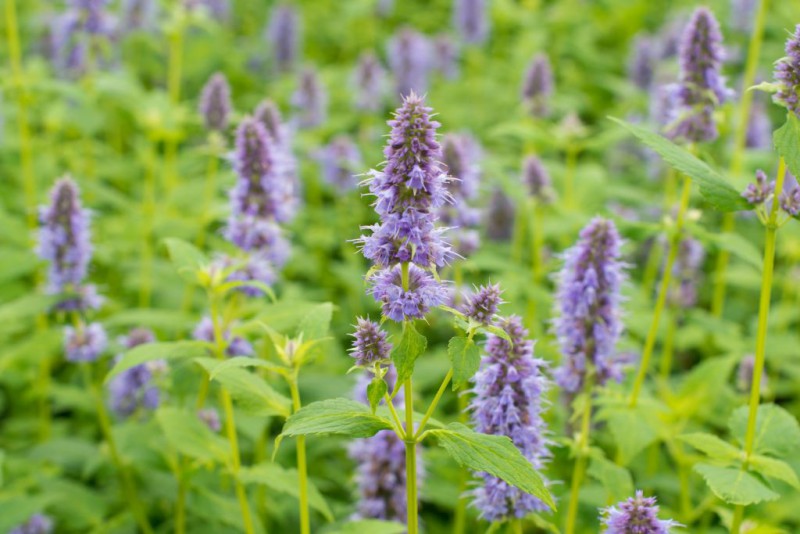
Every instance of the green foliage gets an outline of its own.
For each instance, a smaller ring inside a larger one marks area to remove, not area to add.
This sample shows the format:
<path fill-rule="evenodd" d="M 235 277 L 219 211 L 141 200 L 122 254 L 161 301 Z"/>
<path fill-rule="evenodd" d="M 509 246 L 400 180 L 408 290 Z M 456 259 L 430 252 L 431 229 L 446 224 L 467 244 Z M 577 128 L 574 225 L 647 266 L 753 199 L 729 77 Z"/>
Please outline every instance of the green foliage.
<path fill-rule="evenodd" d="M 394 390 L 398 391 L 401 386 L 406 380 L 412 376 L 416 359 L 425 352 L 427 345 L 427 338 L 416 330 L 413 321 L 405 321 L 403 325 L 402 335 L 398 343 L 394 347 L 391 354 L 392 360 L 397 370 L 397 381 Z"/>
<path fill-rule="evenodd" d="M 627 498 L 634 493 L 634 488 L 632 478 L 630 472 L 624 467 L 618 465 L 608 460 L 600 449 L 593 448 L 590 452 L 590 461 L 587 474 L 601 483 L 608 495 L 608 501 L 613 502 L 618 502 Z"/>
<path fill-rule="evenodd" d="M 784 409 L 774 404 L 766 404 L 759 406 L 756 419 L 756 427 L 753 451 L 758 454 L 767 454 L 779 457 L 784 457 L 796 451 L 800 445 L 800 425 L 795 417 L 790 414 Z M 729 422 L 729 426 L 732 434 L 743 445 L 747 426 L 748 407 L 742 407 L 734 411 Z"/>
<path fill-rule="evenodd" d="M 321 401 L 309 404 L 290 416 L 285 423 L 279 439 L 285 436 L 316 435 L 332 434 L 360 438 L 370 437 L 381 430 L 392 429 L 390 421 L 377 415 L 372 414 L 369 407 L 361 403 L 349 399 L 340 398 Z"/>
<path fill-rule="evenodd" d="M 448 353 L 453 371 L 452 388 L 454 391 L 463 388 L 479 369 L 481 356 L 480 351 L 471 337 L 461 336 L 456 336 L 451 338 L 448 344 Z"/>
<path fill-rule="evenodd" d="M 711 458 L 719 461 L 728 465 L 734 460 L 742 456 L 742 451 L 716 436 L 705 433 L 692 433 L 679 436 L 682 441 L 699 450 Z"/>
<path fill-rule="evenodd" d="M 190 283 L 195 284 L 200 281 L 198 276 L 201 269 L 205 267 L 209 262 L 205 255 L 193 245 L 180 239 L 174 238 L 169 238 L 164 240 L 171 261 L 178 274 L 186 281 Z"/>
<path fill-rule="evenodd" d="M 790 172 L 795 176 L 800 176 L 800 120 L 792 113 L 788 113 L 786 123 L 773 133 L 773 141 L 777 152 L 784 160 Z"/>
<path fill-rule="evenodd" d="M 211 358 L 198 358 L 194 360 L 205 369 L 231 396 L 241 410 L 254 415 L 265 416 L 276 415 L 282 417 L 288 417 L 291 412 L 291 401 L 285 396 L 275 391 L 264 379 L 249 371 L 240 367 L 233 367 L 229 365 L 220 371 L 216 369 L 225 363 Z"/>
<path fill-rule="evenodd" d="M 275 463 L 266 462 L 241 469 L 238 476 L 244 485 L 262 485 L 275 492 L 283 493 L 299 499 L 298 474 L 297 469 L 286 469 Z M 322 495 L 314 484 L 309 480 L 309 505 L 320 513 L 328 521 L 333 521 L 334 517 L 330 508 Z"/>
<path fill-rule="evenodd" d="M 779 495 L 770 489 L 751 474 L 738 468 L 716 466 L 702 463 L 695 465 L 694 469 L 700 474 L 717 497 L 730 504 L 739 505 L 747 505 L 756 504 L 763 501 L 769 501 L 777 499 Z"/>
<path fill-rule="evenodd" d="M 108 382 L 121 373 L 138 365 L 155 360 L 164 360 L 168 361 L 201 357 L 207 353 L 209 344 L 201 341 L 178 341 L 174 342 L 162 342 L 139 345 L 123 354 L 122 358 L 116 362 L 104 380 Z"/>
<path fill-rule="evenodd" d="M 384 396 L 388 390 L 388 386 L 383 378 L 379 376 L 375 376 L 368 385 L 367 390 L 367 397 L 373 414 L 375 414 L 377 408 Z"/>
<path fill-rule="evenodd" d="M 216 461 L 224 464 L 229 461 L 231 454 L 229 443 L 224 439 L 211 431 L 195 414 L 178 408 L 163 407 L 156 411 L 156 420 L 168 443 L 178 452 L 189 457 L 202 462 Z"/>

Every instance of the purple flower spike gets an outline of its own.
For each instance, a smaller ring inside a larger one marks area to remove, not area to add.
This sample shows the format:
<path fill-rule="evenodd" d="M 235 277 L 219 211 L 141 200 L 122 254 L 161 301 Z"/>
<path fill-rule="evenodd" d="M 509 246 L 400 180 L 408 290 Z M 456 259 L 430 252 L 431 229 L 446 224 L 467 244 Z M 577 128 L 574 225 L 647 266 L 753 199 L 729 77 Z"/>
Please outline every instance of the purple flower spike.
<path fill-rule="evenodd" d="M 207 129 L 220 132 L 224 131 L 228 125 L 228 119 L 231 112 L 231 105 L 230 86 L 224 74 L 220 73 L 215 73 L 209 80 L 204 87 L 202 91 L 199 110 L 204 119 L 205 123 Z"/>
<path fill-rule="evenodd" d="M 791 112 L 800 118 L 800 24 L 798 24 L 793 35 L 787 41 L 785 47 L 786 56 L 777 62 L 774 75 L 776 82 L 780 88 L 778 92 L 773 96 L 775 102 L 786 107 Z"/>
<path fill-rule="evenodd" d="M 408 96 L 413 92 L 420 94 L 427 90 L 429 72 L 432 66 L 432 54 L 431 45 L 426 37 L 413 29 L 405 27 L 392 37 L 388 44 L 388 53 L 389 63 L 395 79 L 395 94 L 404 97 Z"/>
<path fill-rule="evenodd" d="M 255 120 L 263 125 L 267 134 L 276 143 L 280 144 L 284 143 L 288 135 L 278 106 L 272 100 L 264 100 L 258 106 L 254 112 L 253 116 Z"/>
<path fill-rule="evenodd" d="M 553 202 L 554 194 L 549 173 L 537 156 L 531 155 L 526 158 L 523 164 L 523 180 L 531 196 L 538 202 L 542 204 L 549 204 Z"/>
<path fill-rule="evenodd" d="M 298 59 L 300 42 L 300 15 L 294 7 L 282 4 L 274 8 L 267 31 L 267 38 L 272 48 L 274 62 L 279 71 L 284 72 L 291 70 L 294 66 Z"/>
<path fill-rule="evenodd" d="M 367 111 L 378 111 L 382 106 L 386 91 L 386 72 L 376 55 L 371 52 L 366 52 L 360 56 L 358 63 L 354 71 L 352 84 L 353 86 L 354 102 L 356 109 Z"/>
<path fill-rule="evenodd" d="M 476 321 L 484 325 L 488 325 L 492 323 L 499 306 L 503 302 L 501 298 L 501 290 L 499 284 L 492 284 L 494 285 L 480 286 L 478 292 L 468 297 L 461 310 L 467 317 Z"/>
<path fill-rule="evenodd" d="M 403 290 L 401 276 L 401 266 L 381 270 L 371 279 L 372 285 L 369 291 L 377 301 L 382 304 L 382 313 L 387 317 L 398 322 L 411 319 L 421 319 L 434 307 L 444 304 L 447 300 L 448 295 L 445 286 L 434 278 L 432 274 L 419 268 L 412 264 L 409 269 L 409 286 L 407 291 Z"/>
<path fill-rule="evenodd" d="M 658 59 L 658 48 L 656 43 L 652 36 L 646 35 L 637 35 L 633 42 L 630 56 L 628 64 L 628 78 L 634 85 L 643 91 L 648 91 L 652 88 L 656 66 Z"/>
<path fill-rule="evenodd" d="M 550 62 L 547 55 L 540 53 L 534 57 L 525 73 L 522 90 L 522 99 L 524 104 L 531 114 L 536 117 L 543 118 L 549 114 L 549 101 L 554 89 L 553 75 Z"/>
<path fill-rule="evenodd" d="M 457 254 L 463 257 L 470 256 L 480 245 L 480 236 L 476 229 L 480 223 L 481 211 L 469 204 L 477 196 L 480 179 L 480 168 L 481 148 L 476 140 L 469 134 L 446 134 L 442 142 L 442 151 L 443 161 L 451 178 L 447 183 L 447 188 L 452 198 L 452 203 L 439 208 L 440 223 L 445 226 L 455 228 L 452 232 L 452 241 Z"/>
<path fill-rule="evenodd" d="M 550 383 L 544 374 L 547 365 L 545 361 L 534 357 L 532 341 L 526 339 L 528 332 L 524 328 L 520 317 L 512 316 L 497 323 L 510 337 L 513 344 L 498 336 L 489 335 L 486 345 L 486 354 L 482 359 L 480 368 L 474 379 L 474 398 L 470 406 L 476 431 L 483 433 L 509 437 L 537 471 L 541 470 L 550 456 L 545 422 L 543 418 L 545 395 Z M 546 510 L 546 505 L 538 499 L 486 473 L 481 473 L 484 484 L 472 492 L 474 505 L 481 513 L 481 517 L 489 521 L 524 517 L 531 512 Z"/>
<path fill-rule="evenodd" d="M 715 108 L 731 98 L 732 94 L 725 86 L 725 81 L 721 74 L 721 69 L 724 53 L 719 25 L 713 14 L 707 9 L 703 7 L 696 9 L 683 34 L 679 52 L 679 60 L 681 72 L 679 84 L 675 90 L 677 102 L 667 132 L 670 137 L 690 142 L 712 141 L 718 137 L 717 127 L 713 115 Z"/>
<path fill-rule="evenodd" d="M 379 324 L 366 318 L 358 318 L 356 329 L 353 335 L 354 339 L 350 352 L 355 361 L 357 366 L 367 367 L 377 363 L 383 362 L 389 359 L 392 346 L 387 340 L 386 332 L 382 330 Z"/>
<path fill-rule="evenodd" d="M 677 522 L 670 520 L 659 520 L 657 516 L 659 510 L 655 497 L 644 497 L 643 492 L 639 490 L 634 497 L 601 511 L 601 521 L 605 529 L 603 534 L 669 534 L 672 528 L 680 526 Z"/>
<path fill-rule="evenodd" d="M 774 194 L 775 186 L 776 185 L 774 181 L 769 181 L 767 175 L 760 169 L 756 171 L 756 184 L 749 183 L 741 196 L 754 206 L 760 205 L 764 203 Z"/>
<path fill-rule="evenodd" d="M 226 355 L 230 357 L 237 356 L 253 356 L 255 353 L 253 348 L 248 341 L 240 337 L 232 337 L 230 330 L 226 329 L 222 336 L 226 343 Z M 206 316 L 198 323 L 193 332 L 193 338 L 200 341 L 205 341 L 211 343 L 215 342 L 214 328 L 212 319 Z"/>
<path fill-rule="evenodd" d="M 107 49 L 114 30 L 115 22 L 107 10 L 107 0 L 74 0 L 68 3 L 67 10 L 53 19 L 50 30 L 52 37 L 52 58 L 55 68 L 64 76 L 76 78 L 86 73 L 93 65 L 88 64 L 91 59 L 97 65 L 108 63 Z"/>
<path fill-rule="evenodd" d="M 108 339 L 104 327 L 99 323 L 91 323 L 87 325 L 82 324 L 77 327 L 68 326 L 64 328 L 66 359 L 71 362 L 91 362 L 96 361 L 107 347 Z"/>
<path fill-rule="evenodd" d="M 470 44 L 480 44 L 486 41 L 489 30 L 489 17 L 487 11 L 487 4 L 486 0 L 457 0 L 454 2 L 453 23 L 463 41 Z"/>
<path fill-rule="evenodd" d="M 764 103 L 762 99 L 756 97 L 750 111 L 750 117 L 748 121 L 746 133 L 746 147 L 757 149 L 770 149 L 772 145 L 772 136 L 773 128 Z"/>
<path fill-rule="evenodd" d="M 678 255 L 673 266 L 673 277 L 677 283 L 667 295 L 671 305 L 686 309 L 690 309 L 697 303 L 700 280 L 702 273 L 702 265 L 705 258 L 705 252 L 701 243 L 690 237 L 686 237 L 679 243 Z"/>
<path fill-rule="evenodd" d="M 142 30 L 150 30 L 154 29 L 154 24 L 157 19 L 159 10 L 158 2 L 154 0 L 126 0 L 123 9 L 123 23 L 122 27 L 127 31 Z"/>
<path fill-rule="evenodd" d="M 23 524 L 16 527 L 9 531 L 9 534 L 51 534 L 54 529 L 54 524 L 52 518 L 40 513 L 35 513 Z"/>
<path fill-rule="evenodd" d="M 153 375 L 159 371 L 166 368 L 166 362 L 162 360 L 157 360 L 135 366 L 117 375 L 109 384 L 110 405 L 113 411 L 121 417 L 128 417 L 134 413 L 140 408 L 152 410 L 158 407 L 160 400 L 160 393 L 158 388 L 153 382 Z M 143 328 L 131 330 L 128 336 L 121 340 L 126 349 L 131 349 L 140 345 L 155 342 L 155 337 L 151 331 Z"/>
<path fill-rule="evenodd" d="M 558 291 L 556 301 L 558 312 L 553 326 L 562 352 L 562 365 L 555 370 L 556 381 L 567 392 L 574 393 L 582 388 L 590 367 L 594 367 L 596 384 L 603 385 L 610 379 L 620 380 L 622 376 L 621 366 L 615 352 L 615 347 L 623 328 L 620 318 L 621 286 L 624 279 L 623 265 L 620 261 L 621 239 L 613 222 L 599 217 L 592 220 L 581 232 L 578 243 L 564 254 L 564 265 L 558 277 Z"/>
<path fill-rule="evenodd" d="M 782 192 L 779 198 L 780 206 L 786 213 L 793 217 L 797 217 L 800 216 L 800 186 L 795 185 L 787 191 Z"/>
<path fill-rule="evenodd" d="M 515 206 L 512 200 L 499 188 L 495 188 L 490 198 L 486 218 L 487 236 L 494 241 L 507 241 L 512 238 L 515 216 Z"/>
<path fill-rule="evenodd" d="M 297 119 L 300 127 L 305 128 L 312 128 L 320 125 L 325 121 L 327 105 L 327 95 L 324 87 L 318 75 L 317 71 L 311 68 L 307 68 L 302 70 L 299 77 L 298 86 L 291 99 L 291 103 L 296 109 L 298 113 Z"/>
<path fill-rule="evenodd" d="M 451 80 L 457 78 L 459 71 L 458 64 L 459 52 L 455 42 L 445 33 L 436 37 L 432 43 L 434 68 L 437 71 L 445 78 Z"/>
<path fill-rule="evenodd" d="M 219 432 L 221 429 L 221 423 L 219 415 L 216 409 L 212 408 L 206 408 L 204 409 L 198 410 L 197 415 L 200 420 L 213 432 Z"/>
<path fill-rule="evenodd" d="M 324 180 L 341 191 L 350 191 L 358 186 L 358 174 L 362 171 L 363 165 L 360 152 L 357 145 L 349 137 L 341 135 L 336 137 L 323 149 L 319 159 L 322 167 L 322 175 Z"/>

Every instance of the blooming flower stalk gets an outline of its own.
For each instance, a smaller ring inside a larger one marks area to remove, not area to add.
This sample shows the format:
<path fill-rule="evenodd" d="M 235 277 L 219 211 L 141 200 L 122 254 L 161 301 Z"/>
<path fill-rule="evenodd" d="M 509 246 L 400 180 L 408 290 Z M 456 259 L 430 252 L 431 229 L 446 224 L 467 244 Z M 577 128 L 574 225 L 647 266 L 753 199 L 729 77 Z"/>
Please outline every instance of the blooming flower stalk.
<path fill-rule="evenodd" d="M 495 187 L 490 198 L 486 216 L 486 231 L 488 238 L 494 241 L 507 241 L 512 238 L 515 216 L 515 206 L 513 202 L 503 190 Z"/>
<path fill-rule="evenodd" d="M 322 151 L 319 158 L 321 165 L 323 179 L 340 191 L 348 191 L 358 187 L 358 179 L 357 175 L 363 167 L 360 151 L 351 138 L 347 136 L 341 135 L 334 138 Z"/>
<path fill-rule="evenodd" d="M 477 292 L 469 296 L 461 307 L 461 312 L 467 317 L 484 325 L 488 325 L 494 323 L 494 317 L 497 312 L 499 305 L 503 303 L 501 296 L 501 290 L 499 284 L 480 286 Z"/>
<path fill-rule="evenodd" d="M 616 354 L 616 344 L 623 329 L 620 306 L 621 300 L 620 290 L 624 279 L 623 264 L 620 260 L 621 239 L 613 222 L 599 217 L 592 220 L 581 232 L 577 244 L 565 253 L 564 265 L 558 277 L 557 314 L 554 325 L 563 358 L 561 364 L 555 371 L 556 382 L 567 392 L 575 393 L 582 389 L 589 373 L 593 371 L 595 384 L 603 385 L 610 379 L 618 380 L 622 378 L 622 369 Z"/>
<path fill-rule="evenodd" d="M 428 76 L 433 64 L 431 45 L 427 38 L 415 30 L 407 27 L 401 29 L 391 39 L 388 44 L 388 61 L 394 76 L 395 84 L 395 96 L 407 97 L 413 92 L 420 94 L 424 93 L 428 87 Z"/>
<path fill-rule="evenodd" d="M 643 91 L 649 91 L 652 87 L 655 75 L 655 70 L 658 59 L 658 47 L 654 38 L 649 35 L 637 35 L 633 42 L 628 63 L 628 79 L 637 87 Z"/>
<path fill-rule="evenodd" d="M 482 359 L 480 369 L 474 378 L 474 398 L 470 406 L 476 431 L 487 434 L 508 436 L 537 471 L 541 470 L 550 456 L 545 423 L 543 417 L 545 402 L 544 397 L 550 384 L 544 373 L 547 366 L 545 361 L 534 357 L 533 342 L 527 339 L 528 333 L 518 315 L 498 320 L 497 325 L 507 333 L 512 342 L 491 334 L 486 341 L 486 354 Z M 482 472 L 483 485 L 472 491 L 474 505 L 485 520 L 492 521 L 523 517 L 532 512 L 546 510 L 546 505 L 535 497 L 524 492 L 491 475 Z"/>
<path fill-rule="evenodd" d="M 655 497 L 644 497 L 643 492 L 639 490 L 634 496 L 614 506 L 602 510 L 601 519 L 604 534 L 669 534 L 674 527 L 680 526 L 677 522 L 670 520 L 660 520 L 657 516 L 659 510 Z"/>
<path fill-rule="evenodd" d="M 231 109 L 231 105 L 230 86 L 224 74 L 218 72 L 213 75 L 206 84 L 202 91 L 199 109 L 201 116 L 203 117 L 206 128 L 211 131 L 223 132 L 227 128 Z"/>
<path fill-rule="evenodd" d="M 480 44 L 486 41 L 489 31 L 489 25 L 488 6 L 486 0 L 456 0 L 453 4 L 453 24 L 460 36 L 462 41 L 469 44 Z"/>
<path fill-rule="evenodd" d="M 392 347 L 391 343 L 388 342 L 386 332 L 382 330 L 379 324 L 366 318 L 358 318 L 355 332 L 353 333 L 354 340 L 349 354 L 354 358 L 356 366 L 365 367 L 369 367 L 389 360 Z"/>
<path fill-rule="evenodd" d="M 16 527 L 10 530 L 8 534 L 51 534 L 54 529 L 54 521 L 48 516 L 41 513 L 35 513 L 23 524 Z"/>
<path fill-rule="evenodd" d="M 445 78 L 451 80 L 457 78 L 459 71 L 458 61 L 459 59 L 459 51 L 455 42 L 446 34 L 440 34 L 432 41 L 433 55 L 433 68 L 437 71 Z"/>
<path fill-rule="evenodd" d="M 522 99 L 523 103 L 527 109 L 534 117 L 543 118 L 550 114 L 550 99 L 554 90 L 554 86 L 552 70 L 549 58 L 543 53 L 539 53 L 532 60 L 524 75 L 522 90 Z"/>
<path fill-rule="evenodd" d="M 111 38 L 115 23 L 108 11 L 108 0 L 71 0 L 64 12 L 54 18 L 50 29 L 52 40 L 52 58 L 56 70 L 64 76 L 76 78 L 85 74 L 94 66 L 107 59 L 104 53 Z M 104 39 L 106 43 L 101 44 Z"/>
<path fill-rule="evenodd" d="M 111 408 L 119 417 L 127 417 L 133 414 L 140 408 L 148 410 L 153 410 L 158 407 L 160 400 L 160 391 L 154 381 L 154 375 L 166 369 L 166 362 L 162 360 L 156 360 L 135 366 L 124 371 L 113 378 L 108 387 Z M 154 342 L 155 337 L 151 330 L 140 328 L 133 330 L 121 340 L 125 349 L 129 350 L 137 346 Z"/>
<path fill-rule="evenodd" d="M 325 121 L 327 106 L 327 94 L 316 70 L 311 68 L 305 68 L 300 72 L 297 88 L 293 94 L 290 102 L 297 112 L 297 120 L 300 127 L 305 128 L 312 128 L 320 125 Z"/>
<path fill-rule="evenodd" d="M 96 322 L 87 324 L 82 323 L 75 327 L 71 326 L 65 326 L 64 333 L 66 359 L 71 362 L 92 362 L 97 360 L 107 347 L 108 339 L 105 330 L 101 324 Z"/>
<path fill-rule="evenodd" d="M 282 72 L 291 71 L 299 58 L 300 36 L 300 16 L 295 8 L 287 4 L 279 4 L 273 10 L 267 30 L 267 39 L 273 54 L 273 61 L 278 70 Z"/>
<path fill-rule="evenodd" d="M 800 116 L 800 23 L 795 28 L 795 32 L 787 41 L 785 47 L 786 56 L 776 63 L 774 76 L 779 89 L 773 97 L 775 102 L 785 107 L 797 116 Z"/>
<path fill-rule="evenodd" d="M 475 252 L 480 245 L 480 236 L 477 227 L 479 226 L 481 214 L 480 210 L 471 205 L 478 193 L 480 178 L 480 167 L 481 149 L 477 141 L 470 134 L 446 134 L 442 141 L 442 158 L 451 179 L 447 183 L 447 188 L 452 198 L 452 203 L 442 206 L 439 210 L 440 225 L 452 228 L 451 237 L 455 250 L 460 256 L 465 257 Z"/>
<path fill-rule="evenodd" d="M 554 192 L 552 186 L 552 182 L 549 173 L 539 158 L 534 155 L 527 156 L 523 163 L 523 172 L 522 176 L 523 182 L 527 187 L 529 193 L 539 204 L 546 205 L 552 203 L 554 199 Z"/>
<path fill-rule="evenodd" d="M 360 56 L 352 77 L 352 82 L 355 108 L 359 110 L 373 112 L 381 109 L 386 90 L 387 77 L 386 72 L 377 56 L 372 52 L 365 52 Z"/>

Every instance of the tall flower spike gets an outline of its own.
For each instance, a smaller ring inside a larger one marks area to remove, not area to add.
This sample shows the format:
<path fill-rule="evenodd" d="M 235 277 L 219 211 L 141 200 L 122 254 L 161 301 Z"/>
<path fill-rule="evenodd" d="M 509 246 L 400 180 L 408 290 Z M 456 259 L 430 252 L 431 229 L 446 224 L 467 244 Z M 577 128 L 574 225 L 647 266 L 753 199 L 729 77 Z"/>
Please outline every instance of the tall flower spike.
<path fill-rule="evenodd" d="M 366 367 L 386 361 L 390 358 L 390 353 L 393 346 L 387 340 L 386 332 L 382 330 L 379 324 L 366 318 L 358 318 L 355 332 L 352 334 L 354 338 L 353 344 L 350 350 L 351 356 L 355 359 L 356 365 Z"/>
<path fill-rule="evenodd" d="M 655 497 L 644 497 L 642 491 L 638 490 L 635 496 L 601 511 L 601 521 L 604 528 L 604 534 L 669 534 L 672 528 L 680 526 L 680 524 L 672 520 L 660 520 L 657 516 L 659 510 Z"/>
<path fill-rule="evenodd" d="M 492 323 L 497 312 L 499 305 L 503 303 L 501 296 L 502 291 L 497 283 L 492 285 L 481 286 L 475 294 L 469 296 L 463 305 L 461 310 L 464 315 L 484 325 L 488 325 Z"/>
<path fill-rule="evenodd" d="M 292 148 L 293 131 L 284 121 L 277 105 L 272 100 L 264 100 L 259 104 L 254 113 L 254 118 L 264 126 L 269 138 L 275 145 L 273 164 L 276 169 L 276 174 L 281 176 L 285 183 L 290 186 L 295 197 L 298 189 L 297 164 Z M 293 210 L 296 203 L 296 198 L 287 204 Z"/>
<path fill-rule="evenodd" d="M 392 430 L 383 430 L 370 438 L 354 440 L 349 449 L 349 456 L 357 463 L 356 478 L 359 494 L 356 519 L 375 519 L 390 520 L 405 523 L 407 507 L 406 495 L 405 444 Z M 371 377 L 366 373 L 361 373 L 353 396 L 360 402 L 367 404 L 366 389 Z M 420 485 L 424 476 L 424 466 L 418 449 L 417 454 L 417 484 Z M 396 380 L 396 372 L 391 366 L 384 377 L 391 392 Z M 403 406 L 405 393 L 401 389 L 393 399 L 395 405 Z"/>
<path fill-rule="evenodd" d="M 454 79 L 458 76 L 459 70 L 458 66 L 459 52 L 455 42 L 446 34 L 440 34 L 434 39 L 432 44 L 433 50 L 433 68 L 437 71 L 445 78 L 450 80 Z"/>
<path fill-rule="evenodd" d="M 549 387 L 549 382 L 543 373 L 547 367 L 546 361 L 534 357 L 532 341 L 526 339 L 528 332 L 524 328 L 520 317 L 512 316 L 497 323 L 511 338 L 512 344 L 499 336 L 489 335 L 486 345 L 486 354 L 482 359 L 480 368 L 474 379 L 474 398 L 470 406 L 476 431 L 483 433 L 509 437 L 537 471 L 542 469 L 550 456 L 545 422 L 543 418 L 546 391 Z M 524 517 L 531 512 L 546 510 L 546 505 L 536 498 L 486 473 L 482 473 L 483 485 L 472 492 L 474 506 L 479 509 L 483 518 L 490 521 Z"/>
<path fill-rule="evenodd" d="M 677 103 L 666 132 L 672 137 L 689 142 L 711 141 L 717 138 L 718 133 L 713 110 L 731 97 L 731 91 L 725 87 L 725 81 L 721 74 L 721 69 L 724 53 L 719 25 L 713 14 L 706 8 L 697 8 L 683 33 L 679 51 L 680 82 L 674 90 Z"/>
<path fill-rule="evenodd" d="M 363 165 L 360 152 L 357 146 L 349 136 L 340 135 L 334 138 L 322 151 L 319 158 L 321 165 L 323 179 L 340 191 L 348 191 L 357 187 L 359 181 L 357 176 L 362 170 Z"/>
<path fill-rule="evenodd" d="M 83 310 L 99 307 L 102 301 L 93 285 L 84 285 L 92 252 L 90 237 L 90 212 L 82 207 L 77 186 L 71 178 L 65 177 L 56 182 L 51 192 L 51 201 L 49 205 L 41 207 L 39 215 L 40 225 L 37 252 L 40 257 L 48 261 L 48 283 L 47 290 L 49 294 L 69 296 L 58 304 L 59 309 L 70 310 Z"/>
<path fill-rule="evenodd" d="M 107 347 L 108 339 L 104 327 L 99 323 L 94 323 L 84 324 L 82 323 L 75 327 L 67 326 L 64 330 L 64 335 L 66 359 L 71 362 L 92 362 L 97 360 Z"/>
<path fill-rule="evenodd" d="M 273 52 L 273 59 L 279 71 L 285 72 L 293 68 L 298 59 L 300 40 L 300 19 L 299 14 L 295 8 L 289 5 L 282 4 L 276 6 L 273 10 L 267 32 L 267 37 Z"/>
<path fill-rule="evenodd" d="M 53 532 L 54 528 L 53 520 L 48 516 L 41 513 L 35 513 L 23 524 L 16 527 L 9 531 L 9 534 L 49 534 Z"/>
<path fill-rule="evenodd" d="M 478 44 L 485 42 L 489 31 L 489 17 L 487 11 L 487 4 L 486 0 L 456 0 L 454 3 L 453 18 L 453 23 L 458 32 L 465 43 Z"/>
<path fill-rule="evenodd" d="M 552 203 L 554 195 L 550 175 L 538 157 L 534 155 L 530 155 L 525 160 L 523 164 L 523 181 L 527 187 L 530 195 L 538 202 L 542 204 L 548 204 Z"/>
<path fill-rule="evenodd" d="M 651 35 L 639 35 L 633 40 L 628 66 L 628 78 L 634 85 L 643 91 L 649 91 L 652 87 L 658 56 L 657 44 Z"/>
<path fill-rule="evenodd" d="M 388 43 L 388 60 L 395 79 L 395 96 L 407 97 L 413 92 L 420 94 L 425 92 L 428 87 L 428 76 L 433 63 L 431 45 L 426 37 L 415 30 L 405 26 L 395 34 Z"/>
<path fill-rule="evenodd" d="M 779 89 L 773 97 L 775 102 L 785 107 L 791 112 L 800 118 L 800 24 L 798 24 L 793 35 L 787 41 L 785 47 L 786 56 L 776 63 L 774 76 Z"/>
<path fill-rule="evenodd" d="M 494 241 L 507 241 L 512 238 L 515 216 L 515 207 L 514 203 L 503 190 L 495 187 L 490 198 L 486 216 L 486 230 L 488 238 Z"/>
<path fill-rule="evenodd" d="M 114 377 L 108 385 L 111 409 L 118 415 L 122 417 L 128 417 L 141 408 L 152 410 L 158 407 L 160 399 L 160 392 L 153 380 L 154 373 L 164 369 L 166 365 L 165 360 L 156 360 L 135 366 Z M 140 345 L 151 343 L 155 341 L 155 337 L 151 330 L 142 328 L 131 330 L 128 336 L 122 339 L 122 345 L 128 350 Z M 121 354 L 117 359 L 121 358 Z"/>
<path fill-rule="evenodd" d="M 82 75 L 93 66 L 88 63 L 91 59 L 97 64 L 107 60 L 108 42 L 100 44 L 101 39 L 108 41 L 111 37 L 114 25 L 113 21 L 107 10 L 108 0 L 72 0 L 68 5 L 67 10 L 53 19 L 51 30 L 53 41 L 53 59 L 56 69 L 63 75 L 74 77 Z"/>
<path fill-rule="evenodd" d="M 304 68 L 299 75 L 297 90 L 292 94 L 291 103 L 294 107 L 297 113 L 297 118 L 299 126 L 305 128 L 312 128 L 320 125 L 325 121 L 327 105 L 327 94 L 316 70 L 312 68 Z"/>
<path fill-rule="evenodd" d="M 698 289 L 702 272 L 702 265 L 705 258 L 705 252 L 701 243 L 690 237 L 686 237 L 679 243 L 678 255 L 673 267 L 673 277 L 676 283 L 668 295 L 668 299 L 672 305 L 686 309 L 690 309 L 696 304 L 698 296 Z"/>
<path fill-rule="evenodd" d="M 480 167 L 481 149 L 477 141 L 470 134 L 446 134 L 442 141 L 442 158 L 451 178 L 447 183 L 448 190 L 453 199 L 451 204 L 443 205 L 439 210 L 440 223 L 446 227 L 452 227 L 451 238 L 456 252 L 463 257 L 470 256 L 480 245 L 480 236 L 477 230 L 481 215 L 480 210 L 469 204 L 477 196 L 480 178 Z"/>
<path fill-rule="evenodd" d="M 524 75 L 522 91 L 522 99 L 524 104 L 528 110 L 533 116 L 541 118 L 546 117 L 549 113 L 549 101 L 554 89 L 553 75 L 550 62 L 548 56 L 540 52 L 534 57 Z"/>
<path fill-rule="evenodd" d="M 382 106 L 386 90 L 386 72 L 376 55 L 372 52 L 366 52 L 359 57 L 358 63 L 354 71 L 352 83 L 354 98 L 354 104 L 357 109 L 367 111 L 378 111 Z"/>
<path fill-rule="evenodd" d="M 220 132 L 224 131 L 228 125 L 228 121 L 231 111 L 231 105 L 230 86 L 224 74 L 218 72 L 212 76 L 203 88 L 201 96 L 199 110 L 204 120 L 207 129 Z"/>
<path fill-rule="evenodd" d="M 621 286 L 624 279 L 623 265 L 620 261 L 621 239 L 613 222 L 599 217 L 592 220 L 581 232 L 577 244 L 565 253 L 564 265 L 558 277 L 557 312 L 554 327 L 562 353 L 562 364 L 555 372 L 556 382 L 568 392 L 573 393 L 581 389 L 590 370 L 594 367 L 596 384 L 602 385 L 610 379 L 622 379 L 621 366 L 615 351 L 616 344 L 623 328 L 620 318 Z"/>

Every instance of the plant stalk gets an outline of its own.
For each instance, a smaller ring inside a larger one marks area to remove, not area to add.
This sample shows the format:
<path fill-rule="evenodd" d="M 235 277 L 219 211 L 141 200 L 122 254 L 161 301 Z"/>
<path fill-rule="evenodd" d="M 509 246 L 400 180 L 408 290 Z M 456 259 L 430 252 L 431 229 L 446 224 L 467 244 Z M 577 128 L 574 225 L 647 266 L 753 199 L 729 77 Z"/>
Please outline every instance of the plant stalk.
<path fill-rule="evenodd" d="M 566 521 L 565 534 L 574 534 L 576 523 L 580 489 L 587 465 L 589 442 L 589 435 L 591 427 L 592 397 L 593 379 L 587 379 L 583 389 L 586 396 L 584 411 L 582 415 L 581 428 L 578 438 L 577 453 L 571 485 L 570 498 L 568 508 Z"/>
<path fill-rule="evenodd" d="M 297 436 L 296 446 L 297 452 L 297 466 L 299 478 L 300 530 L 302 534 L 310 534 L 310 523 L 308 499 L 308 484 L 306 450 L 305 436 Z M 298 369 L 295 368 L 293 375 L 289 382 L 294 413 L 300 410 L 301 406 L 301 401 L 298 386 Z"/>
<path fill-rule="evenodd" d="M 407 510 L 407 534 L 418 534 L 418 509 L 417 492 L 416 469 L 416 455 L 417 439 L 414 435 L 413 408 L 413 394 L 412 379 L 410 378 L 404 382 L 405 405 L 406 431 L 405 448 L 406 446 L 406 478 Z"/>

